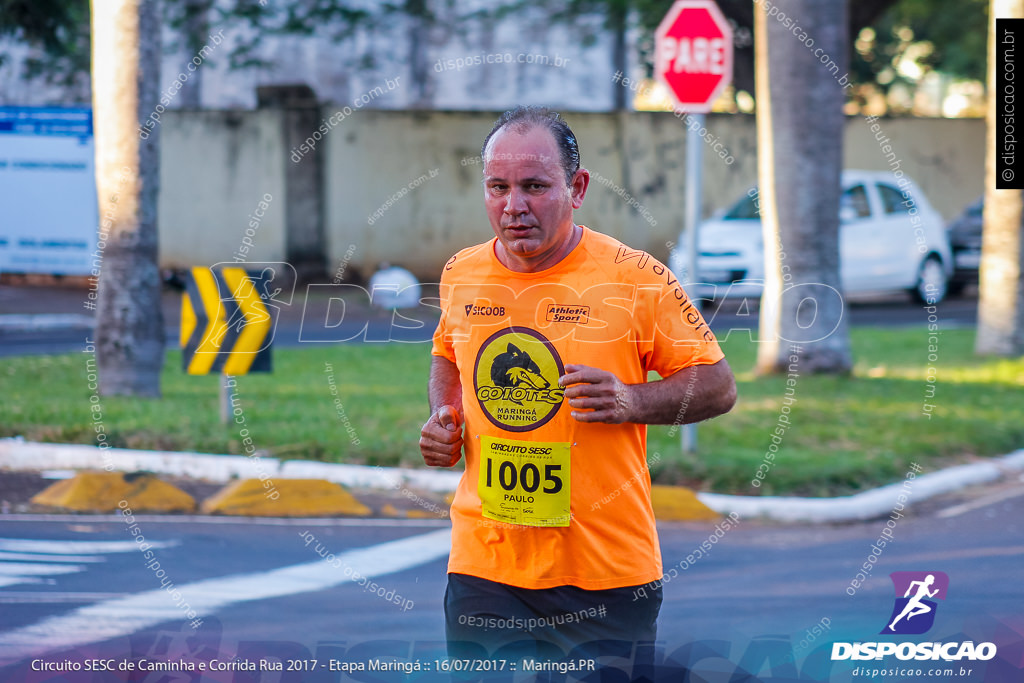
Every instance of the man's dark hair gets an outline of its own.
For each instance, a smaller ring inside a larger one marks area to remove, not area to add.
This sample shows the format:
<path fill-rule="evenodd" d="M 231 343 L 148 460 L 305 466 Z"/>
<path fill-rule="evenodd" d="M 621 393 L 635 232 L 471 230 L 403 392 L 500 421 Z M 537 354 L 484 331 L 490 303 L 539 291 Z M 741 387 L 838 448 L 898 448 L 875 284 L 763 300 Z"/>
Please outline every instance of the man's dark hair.
<path fill-rule="evenodd" d="M 580 155 L 577 140 L 573 132 L 559 113 L 545 107 L 520 105 L 503 113 L 497 120 L 485 139 L 481 151 L 481 159 L 485 158 L 487 146 L 494 135 L 507 126 L 513 126 L 517 132 L 523 133 L 536 126 L 545 128 L 553 135 L 559 150 L 560 162 L 564 172 L 567 185 L 571 185 L 573 176 L 580 167 Z"/>

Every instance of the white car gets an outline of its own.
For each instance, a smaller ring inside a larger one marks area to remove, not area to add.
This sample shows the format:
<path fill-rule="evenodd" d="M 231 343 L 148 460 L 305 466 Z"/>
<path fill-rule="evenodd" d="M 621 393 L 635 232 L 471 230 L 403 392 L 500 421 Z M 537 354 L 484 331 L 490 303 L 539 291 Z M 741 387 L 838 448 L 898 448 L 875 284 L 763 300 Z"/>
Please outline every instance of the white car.
<path fill-rule="evenodd" d="M 843 172 L 840 206 L 840 276 L 844 295 L 877 294 L 903 290 L 920 302 L 936 303 L 945 297 L 953 270 L 952 252 L 942 219 L 918 187 L 905 176 L 898 180 L 893 173 L 849 170 Z M 691 295 L 703 298 L 759 297 L 763 288 L 764 272 L 764 248 L 757 189 L 753 188 L 728 210 L 722 211 L 700 225 L 696 284 L 686 287 Z M 686 234 L 682 234 L 670 254 L 669 265 L 682 282 L 687 282 Z"/>

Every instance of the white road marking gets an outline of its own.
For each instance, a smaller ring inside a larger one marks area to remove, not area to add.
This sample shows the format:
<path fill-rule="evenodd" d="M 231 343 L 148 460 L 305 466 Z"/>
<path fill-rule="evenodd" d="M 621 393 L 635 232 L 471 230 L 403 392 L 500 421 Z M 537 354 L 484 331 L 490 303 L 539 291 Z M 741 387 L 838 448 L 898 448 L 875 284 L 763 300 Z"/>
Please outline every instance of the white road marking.
<path fill-rule="evenodd" d="M 106 558 L 93 554 L 75 554 L 80 553 L 123 553 L 136 551 L 139 545 L 134 541 L 66 541 L 0 538 L 0 588 L 29 583 L 41 583 L 35 576 L 70 574 L 84 571 L 90 564 L 104 562 Z M 179 540 L 161 542 L 150 540 L 150 546 L 160 548 L 178 546 Z M 55 583 L 54 579 L 47 583 Z"/>
<path fill-rule="evenodd" d="M 941 511 L 937 515 L 938 518 L 949 518 L 958 515 L 1005 500 L 1024 495 L 1024 491 L 1018 488 L 1002 492 L 947 508 Z"/>
<path fill-rule="evenodd" d="M 104 562 L 105 558 L 89 555 L 58 555 L 34 553 L 17 553 L 0 551 L 0 562 L 9 561 L 55 562 L 64 563 L 93 563 Z"/>
<path fill-rule="evenodd" d="M 61 541 L 0 538 L 0 551 L 8 551 L 65 555 L 76 554 L 123 553 L 137 551 L 139 544 L 133 541 Z M 150 546 L 154 548 L 166 548 L 176 546 L 179 541 L 171 541 L 163 542 L 149 541 Z"/>
<path fill-rule="evenodd" d="M 0 575 L 0 588 L 27 583 L 42 583 L 42 580 L 33 578 L 14 576 L 4 576 Z"/>
<path fill-rule="evenodd" d="M 70 592 L 39 592 L 19 591 L 8 593 L 0 593 L 0 604 L 29 603 L 37 604 L 74 603 L 91 603 L 123 597 L 123 593 Z"/>
<path fill-rule="evenodd" d="M 0 576 L 12 577 L 23 576 L 30 576 L 53 575 L 76 573 L 85 570 L 84 566 L 38 563 L 10 562 L 0 563 Z"/>
<path fill-rule="evenodd" d="M 441 518 L 436 519 L 338 518 L 274 518 L 180 515 L 136 515 L 133 516 L 137 522 L 180 524 L 237 525 L 300 526 L 307 527 L 320 526 L 365 527 L 369 526 L 414 528 L 419 527 L 450 527 L 450 520 Z M 86 521 L 92 524 L 109 524 L 114 523 L 123 526 L 123 520 L 119 516 L 94 516 L 76 515 L 11 513 L 0 518 L 4 522 L 33 522 L 49 524 L 60 522 L 82 523 Z"/>
<path fill-rule="evenodd" d="M 336 554 L 341 567 L 351 568 L 351 574 L 322 559 L 269 571 L 216 578 L 175 586 L 183 598 L 199 616 L 206 616 L 233 604 L 323 590 L 353 581 L 355 574 L 371 579 L 409 569 L 446 556 L 450 548 L 450 528 Z M 79 608 L 65 615 L 50 617 L 31 625 L 0 634 L 0 666 L 58 651 L 129 635 L 164 622 L 185 620 L 186 616 L 167 591 L 162 588 Z"/>

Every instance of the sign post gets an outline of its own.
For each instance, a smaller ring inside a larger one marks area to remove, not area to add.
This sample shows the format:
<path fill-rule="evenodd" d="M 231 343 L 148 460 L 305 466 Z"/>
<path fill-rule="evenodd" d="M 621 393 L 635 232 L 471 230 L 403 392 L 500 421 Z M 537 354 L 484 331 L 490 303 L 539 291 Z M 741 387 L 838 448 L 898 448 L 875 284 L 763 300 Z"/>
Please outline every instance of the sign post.
<path fill-rule="evenodd" d="M 670 90 L 677 114 L 682 112 L 686 125 L 686 182 L 684 228 L 686 233 L 687 267 L 684 283 L 697 283 L 697 231 L 701 216 L 703 135 L 706 130 L 704 115 L 732 79 L 733 47 L 731 27 L 713 0 L 676 0 L 655 32 L 655 77 Z M 696 425 L 681 426 L 683 452 L 695 452 L 697 443 Z M 699 300 L 693 297 L 693 304 L 699 307 Z"/>

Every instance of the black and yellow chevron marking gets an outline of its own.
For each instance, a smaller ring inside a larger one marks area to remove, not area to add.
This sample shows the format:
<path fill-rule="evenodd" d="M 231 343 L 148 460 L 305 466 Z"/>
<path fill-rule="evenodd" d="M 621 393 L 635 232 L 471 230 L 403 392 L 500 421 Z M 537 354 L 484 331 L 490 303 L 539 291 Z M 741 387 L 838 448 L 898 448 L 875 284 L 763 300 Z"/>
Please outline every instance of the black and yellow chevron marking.
<path fill-rule="evenodd" d="M 193 267 L 186 279 L 186 289 L 183 299 L 180 338 L 184 370 L 189 374 L 201 375 L 215 372 L 231 375 L 241 375 L 251 372 L 270 372 L 272 368 L 269 338 L 274 329 L 273 308 L 263 304 L 268 300 L 267 283 L 257 272 L 247 272 L 244 268 L 223 266 L 215 268 Z"/>

